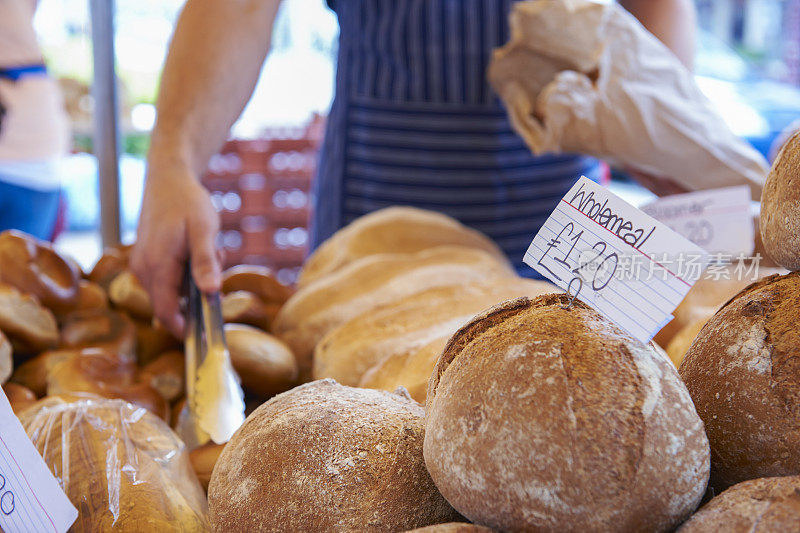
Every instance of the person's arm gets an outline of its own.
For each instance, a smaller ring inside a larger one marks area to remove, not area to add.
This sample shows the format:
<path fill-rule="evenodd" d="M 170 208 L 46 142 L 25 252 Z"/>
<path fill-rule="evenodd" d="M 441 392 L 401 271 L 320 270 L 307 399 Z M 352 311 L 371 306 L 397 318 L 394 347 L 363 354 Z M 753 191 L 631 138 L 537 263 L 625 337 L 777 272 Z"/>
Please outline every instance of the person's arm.
<path fill-rule="evenodd" d="M 221 267 L 215 246 L 215 238 L 219 228 L 219 218 L 211 203 L 208 193 L 198 180 L 210 158 L 221 146 L 252 92 L 269 48 L 272 27 L 281 0 L 188 0 L 178 20 L 163 72 L 157 106 L 158 114 L 147 162 L 147 178 L 136 243 L 130 265 L 151 296 L 155 315 L 169 329 L 179 336 L 183 330 L 183 319 L 179 312 L 179 290 L 186 260 L 191 259 L 193 276 L 199 288 L 207 293 L 219 290 L 221 282 Z"/>
<path fill-rule="evenodd" d="M 693 69 L 696 41 L 696 10 L 693 0 L 619 0 L 619 4 L 627 10 L 639 20 L 643 26 L 661 41 L 691 70 Z"/>

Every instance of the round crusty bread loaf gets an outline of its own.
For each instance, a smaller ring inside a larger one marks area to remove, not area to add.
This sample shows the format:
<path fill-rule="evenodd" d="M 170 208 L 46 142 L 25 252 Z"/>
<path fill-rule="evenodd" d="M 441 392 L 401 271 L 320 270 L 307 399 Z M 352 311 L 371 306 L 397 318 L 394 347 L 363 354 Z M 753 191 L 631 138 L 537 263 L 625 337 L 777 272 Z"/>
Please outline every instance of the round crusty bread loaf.
<path fill-rule="evenodd" d="M 790 270 L 800 270 L 800 132 L 796 132 L 783 147 L 774 162 L 765 184 L 761 200 L 761 235 L 766 252 L 779 264 Z"/>
<path fill-rule="evenodd" d="M 558 290 L 549 283 L 514 277 L 508 277 L 456 286 L 436 287 L 396 301 L 391 304 L 358 316 L 328 333 L 317 346 L 314 353 L 313 374 L 315 379 L 332 378 L 343 384 L 353 386 L 357 385 L 368 370 L 389 356 L 412 351 L 442 337 L 448 337 L 477 313 L 502 301 L 522 296 L 534 296 Z"/>
<path fill-rule="evenodd" d="M 183 443 L 164 422 L 145 410 L 118 400 L 50 396 L 20 413 L 20 419 L 33 443 L 79 513 L 78 518 L 69 531 L 78 533 L 104 531 L 139 533 L 162 533 L 166 531 L 200 532 L 208 529 L 205 497 L 191 466 Z"/>
<path fill-rule="evenodd" d="M 579 300 L 570 307 L 567 295 L 551 294 L 532 300 L 522 298 L 502 304 L 473 319 L 450 339 L 431 377 L 426 406 L 425 462 L 438 488 L 451 504 L 471 521 L 504 531 L 669 531 L 683 521 L 698 505 L 704 493 L 709 473 L 709 449 L 703 426 L 673 365 L 651 346 L 638 342 Z"/>
<path fill-rule="evenodd" d="M 498 261 L 496 256 L 482 250 L 460 246 L 440 246 L 414 253 L 380 254 L 361 258 L 318 280 L 305 286 L 292 296 L 281 309 L 273 324 L 273 332 L 289 345 L 297 358 L 302 376 L 310 375 L 314 347 L 328 332 L 352 318 L 381 306 L 437 286 L 456 285 L 500 277 L 514 276 L 514 272 L 505 261 Z"/>
<path fill-rule="evenodd" d="M 800 530 L 800 477 L 789 477 L 761 478 L 743 482 L 731 487 L 704 506 L 679 529 L 677 533 L 715 533 L 719 532 L 732 533 L 781 533 Z"/>
<path fill-rule="evenodd" d="M 405 533 L 493 533 L 492 529 L 482 526 L 468 523 L 452 522 L 450 523 L 438 524 L 415 529 Z"/>
<path fill-rule="evenodd" d="M 298 278 L 298 286 L 303 287 L 359 258 L 380 253 L 410 253 L 441 245 L 457 245 L 481 249 L 493 254 L 500 260 L 509 261 L 502 251 L 486 236 L 441 213 L 411 207 L 397 206 L 382 209 L 361 217 L 338 231 L 318 247 L 305 262 Z"/>
<path fill-rule="evenodd" d="M 360 387 L 393 391 L 404 386 L 414 400 L 424 404 L 426 400 L 428 382 L 432 371 L 442 351 L 450 337 L 450 334 L 438 338 L 421 347 L 409 351 L 392 354 L 385 358 L 367 371 L 362 377 L 359 383 Z"/>
<path fill-rule="evenodd" d="M 741 481 L 756 478 L 800 474 L 800 366 L 797 362 L 800 354 L 800 273 L 792 273 L 785 276 L 771 276 L 752 285 L 737 295 L 709 320 L 694 341 L 680 367 L 680 373 L 704 422 L 711 446 L 712 457 L 711 484 L 717 492 Z"/>
<path fill-rule="evenodd" d="M 273 398 L 254 411 L 225 447 L 215 466 L 209 486 L 209 513 L 214 531 L 379 531 L 394 532 L 457 519 L 457 515 L 436 489 L 425 467 L 422 456 L 424 409 L 404 394 L 344 387 L 330 379 L 303 385 Z"/>

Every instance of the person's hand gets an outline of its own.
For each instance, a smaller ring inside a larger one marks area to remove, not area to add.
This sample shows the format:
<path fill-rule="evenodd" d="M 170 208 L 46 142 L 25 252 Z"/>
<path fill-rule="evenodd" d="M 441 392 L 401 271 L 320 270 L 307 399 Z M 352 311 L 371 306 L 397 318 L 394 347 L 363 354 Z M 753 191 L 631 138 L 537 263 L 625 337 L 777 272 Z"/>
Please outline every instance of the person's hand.
<path fill-rule="evenodd" d="M 186 260 L 191 259 L 193 277 L 199 289 L 204 292 L 217 292 L 221 287 L 221 263 L 215 247 L 215 239 L 219 229 L 219 217 L 211 202 L 208 192 L 185 166 L 151 165 L 147 180 L 139 223 L 137 242 L 131 257 L 131 268 L 151 296 L 155 317 L 178 338 L 183 336 L 185 321 L 179 310 L 179 300 Z"/>
<path fill-rule="evenodd" d="M 625 170 L 641 185 L 660 197 L 690 192 L 690 190 L 684 186 L 671 179 L 660 177 L 656 177 L 630 168 Z"/>

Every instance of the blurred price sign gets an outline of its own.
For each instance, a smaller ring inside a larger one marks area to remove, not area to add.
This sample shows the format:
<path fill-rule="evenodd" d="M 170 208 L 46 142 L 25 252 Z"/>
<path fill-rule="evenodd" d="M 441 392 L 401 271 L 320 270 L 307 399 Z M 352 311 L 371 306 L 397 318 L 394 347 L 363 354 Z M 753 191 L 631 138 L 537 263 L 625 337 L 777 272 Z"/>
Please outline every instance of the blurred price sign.
<path fill-rule="evenodd" d="M 642 211 L 665 224 L 675 231 L 712 254 L 735 254 L 751 255 L 754 249 L 754 227 L 751 209 L 751 194 L 749 186 L 737 186 L 668 196 L 649 203 L 641 207 Z"/>
<path fill-rule="evenodd" d="M 666 226 L 585 177 L 581 177 L 557 206 L 535 237 L 525 255 L 525 262 L 573 296 L 579 298 L 612 320 L 635 338 L 646 343 L 672 318 L 671 314 L 708 265 L 708 253 Z"/>
<path fill-rule="evenodd" d="M 7 533 L 30 532 L 48 532 L 63 533 L 77 520 L 78 512 L 67 497 L 26 434 L 20 422 L 14 414 L 5 394 L 0 390 L 0 530 Z"/>

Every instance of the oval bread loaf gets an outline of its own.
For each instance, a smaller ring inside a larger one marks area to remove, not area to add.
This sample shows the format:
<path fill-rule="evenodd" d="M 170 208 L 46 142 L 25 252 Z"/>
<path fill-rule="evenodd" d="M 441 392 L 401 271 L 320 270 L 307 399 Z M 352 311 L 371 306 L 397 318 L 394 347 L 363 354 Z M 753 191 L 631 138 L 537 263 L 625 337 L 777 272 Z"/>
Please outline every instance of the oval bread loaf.
<path fill-rule="evenodd" d="M 790 270 L 800 270 L 800 132 L 796 132 L 783 147 L 774 162 L 765 184 L 761 200 L 761 235 L 766 252 L 779 264 Z"/>

